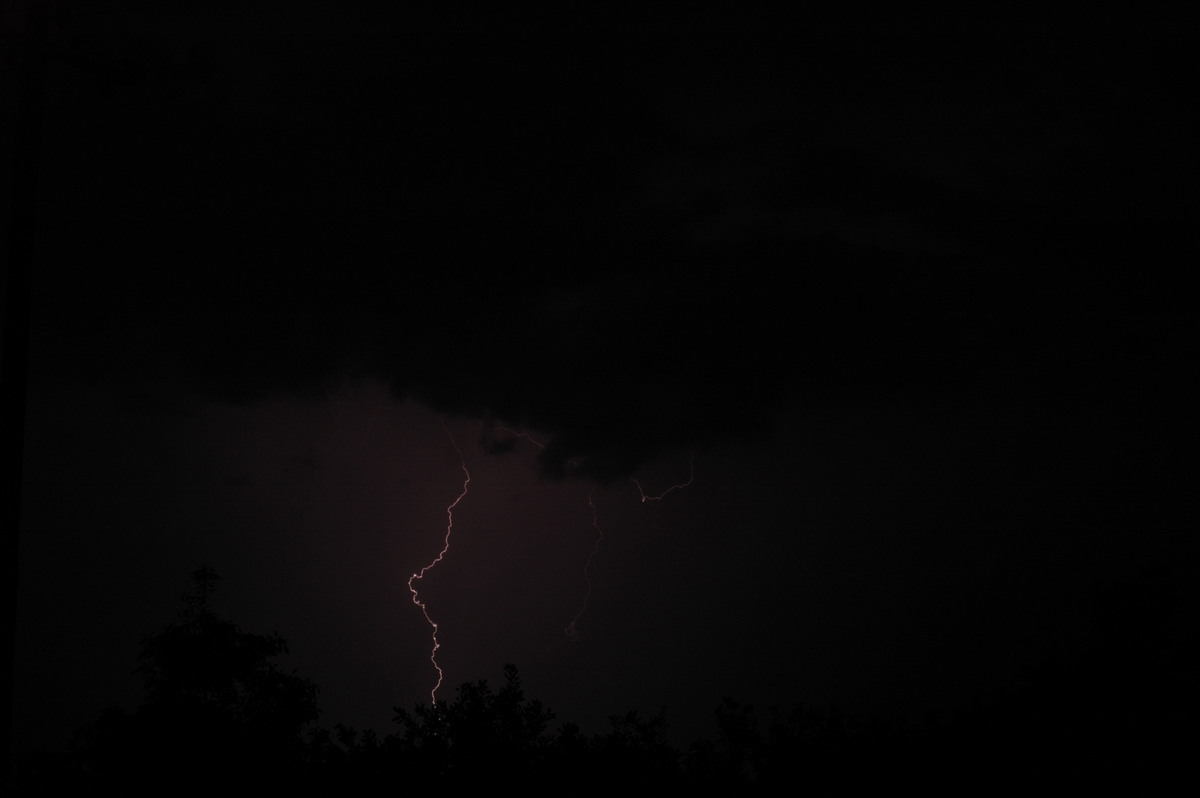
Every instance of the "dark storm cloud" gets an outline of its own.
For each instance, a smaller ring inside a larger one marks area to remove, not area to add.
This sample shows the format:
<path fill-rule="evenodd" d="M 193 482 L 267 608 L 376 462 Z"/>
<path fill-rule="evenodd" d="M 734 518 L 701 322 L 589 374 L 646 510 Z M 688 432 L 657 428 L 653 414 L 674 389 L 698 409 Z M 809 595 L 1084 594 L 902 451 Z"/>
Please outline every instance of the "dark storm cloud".
<path fill-rule="evenodd" d="M 886 21 L 842 30 L 833 19 L 737 19 L 701 14 L 677 22 L 643 19 L 629 26 L 598 13 L 577 18 L 495 15 L 453 22 L 370 7 L 341 17 L 313 6 L 159 12 L 128 2 L 122 22 L 77 15 L 61 22 L 62 37 L 145 67 L 138 84 L 100 92 L 86 70 L 60 64 L 51 72 L 45 143 L 43 268 L 37 277 L 36 369 L 122 380 L 169 379 L 211 398 L 246 400 L 276 392 L 315 392 L 342 373 L 370 376 L 446 412 L 492 416 L 549 435 L 543 459 L 549 473 L 577 469 L 603 480 L 622 476 L 663 450 L 765 431 L 775 413 L 828 399 L 881 402 L 898 393 L 956 398 L 1039 391 L 1057 399 L 1153 374 L 1160 356 L 1146 351 L 1174 315 L 1174 303 L 1128 280 L 1128 263 L 1158 257 L 1161 231 L 1172 224 L 1173 181 L 1151 182 L 1146 171 L 1166 166 L 1172 147 L 1149 148 L 1142 135 L 1171 136 L 1171 86 L 1156 79 L 1172 58 L 1167 24 L 1131 25 L 1123 49 L 1101 39 L 1113 25 L 1073 29 L 1049 22 L 1033 36 L 1017 21 L 933 23 Z"/>

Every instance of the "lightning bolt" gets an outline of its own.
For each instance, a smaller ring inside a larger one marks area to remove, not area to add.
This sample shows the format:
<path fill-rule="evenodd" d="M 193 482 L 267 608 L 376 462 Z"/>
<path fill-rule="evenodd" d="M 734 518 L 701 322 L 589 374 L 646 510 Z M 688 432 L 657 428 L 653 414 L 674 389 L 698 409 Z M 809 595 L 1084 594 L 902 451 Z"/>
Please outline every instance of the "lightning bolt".
<path fill-rule="evenodd" d="M 592 514 L 592 524 L 596 532 L 595 543 L 584 565 L 585 593 L 579 610 L 563 630 L 571 640 L 579 640 L 578 622 L 586 611 L 592 590 L 592 583 L 590 579 L 590 569 L 593 561 L 597 555 L 605 536 L 598 520 L 598 513 L 594 498 L 594 486 L 588 495 L 588 504 Z M 661 493 L 654 495 L 647 494 L 638 480 L 630 476 L 631 482 L 637 487 L 641 502 L 659 501 L 672 492 L 689 486 L 693 483 L 695 476 L 694 460 L 695 454 L 694 449 L 689 459 L 689 475 L 686 481 L 674 484 Z M 545 444 L 527 432 L 522 432 L 503 426 L 496 426 L 494 430 L 504 432 L 514 437 L 526 439 L 540 449 L 545 450 Z M 578 468 L 578 461 L 568 460 L 568 466 Z M 491 431 L 485 430 L 485 438 Z"/>
<path fill-rule="evenodd" d="M 494 430 L 504 432 L 514 437 L 523 438 L 529 441 L 535 445 L 540 449 L 545 449 L 545 444 L 535 438 L 529 432 L 521 432 L 505 426 L 496 426 Z"/>
<path fill-rule="evenodd" d="M 545 451 L 545 444 L 537 439 L 527 432 L 520 432 L 504 426 L 499 426 L 494 429 L 505 432 L 517 438 L 523 438 L 532 443 L 540 449 Z M 571 474 L 579 467 L 579 461 L 574 459 L 570 459 L 565 462 L 568 467 L 566 473 Z"/>
<path fill-rule="evenodd" d="M 565 634 L 572 640 L 579 640 L 579 633 L 577 627 L 578 622 L 587 609 L 592 589 L 592 584 L 590 578 L 590 569 L 592 562 L 597 555 L 604 537 L 598 518 L 598 511 L 594 501 L 595 486 L 589 491 L 588 504 L 592 514 L 592 524 L 596 532 L 595 542 L 593 548 L 585 562 L 584 569 L 585 592 L 580 609 L 564 629 Z M 520 432 L 504 426 L 495 428 L 514 436 L 528 440 L 540 449 L 545 450 L 545 444 L 526 432 Z M 578 461 L 570 460 L 566 463 L 573 468 L 578 467 Z"/>
<path fill-rule="evenodd" d="M 584 570 L 584 577 L 586 588 L 583 600 L 580 609 L 565 628 L 565 633 L 573 640 L 578 640 L 579 634 L 577 627 L 578 622 L 586 610 L 592 589 L 592 584 L 590 578 L 590 567 L 599 550 L 604 537 L 603 532 L 598 521 L 598 514 L 594 499 L 594 486 L 589 492 L 588 503 L 592 513 L 592 524 L 597 534 L 593 548 L 585 563 Z"/>
<path fill-rule="evenodd" d="M 471 476 L 466 464 L 464 454 L 443 419 L 442 427 L 459 457 L 460 466 L 464 476 L 461 492 L 446 508 L 447 522 L 442 549 L 434 559 L 410 577 L 407 584 L 412 596 L 412 601 L 420 610 L 431 629 L 432 645 L 430 660 L 437 674 L 437 680 L 430 693 L 432 705 L 436 707 L 437 703 L 436 693 L 443 683 L 444 673 L 437 660 L 437 652 L 441 646 L 438 640 L 438 624 L 432 619 L 425 602 L 421 601 L 416 585 L 431 570 L 439 563 L 449 551 L 451 534 L 453 530 L 453 511 L 468 493 L 468 487 L 471 481 Z"/>
<path fill-rule="evenodd" d="M 642 502 L 662 500 L 667 495 L 676 490 L 690 486 L 694 480 L 695 476 L 694 463 L 695 455 L 694 450 L 689 460 L 689 477 L 685 482 L 674 484 L 658 495 L 650 495 L 646 494 L 638 480 L 634 477 L 630 477 L 631 482 L 637 487 Z"/>

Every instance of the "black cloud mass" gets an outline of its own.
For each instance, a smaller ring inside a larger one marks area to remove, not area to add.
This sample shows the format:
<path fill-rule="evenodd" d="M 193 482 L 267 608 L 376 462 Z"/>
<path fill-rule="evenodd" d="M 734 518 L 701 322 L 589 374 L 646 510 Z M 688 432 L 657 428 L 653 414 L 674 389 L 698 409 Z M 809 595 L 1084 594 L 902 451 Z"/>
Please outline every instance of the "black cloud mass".
<path fill-rule="evenodd" d="M 1036 405 L 1055 433 L 1074 437 L 1101 417 L 1139 415 L 1173 395 L 1184 308 L 1173 283 L 1194 158 L 1183 153 L 1187 100 L 1181 91 L 1184 44 L 1167 20 L 970 18 L 848 20 L 838 15 L 727 16 L 710 10 L 679 18 L 622 19 L 597 9 L 543 15 L 499 12 L 454 19 L 372 3 L 336 10 L 317 4 L 198 5 L 168 16 L 145 3 L 65 7 L 51 22 L 50 86 L 45 110 L 33 360 L 35 378 L 118 381 L 162 397 L 179 388 L 226 401 L 314 391 L 345 374 L 375 378 L 438 409 L 546 431 L 546 473 L 576 470 L 604 481 L 623 476 L 664 450 L 765 432 L 776 416 L 831 401 L 877 406 L 916 398 L 936 414 L 943 405 Z"/>

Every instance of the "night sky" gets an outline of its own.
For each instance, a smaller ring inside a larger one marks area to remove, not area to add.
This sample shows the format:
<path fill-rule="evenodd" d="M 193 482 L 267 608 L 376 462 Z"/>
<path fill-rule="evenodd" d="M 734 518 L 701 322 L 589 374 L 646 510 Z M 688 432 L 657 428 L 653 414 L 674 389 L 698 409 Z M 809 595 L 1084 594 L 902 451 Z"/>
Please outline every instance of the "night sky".
<path fill-rule="evenodd" d="M 54 746 L 107 705 L 136 706 L 138 641 L 175 619 L 191 571 L 207 562 L 222 576 L 213 604 L 249 631 L 278 631 L 291 645 L 285 665 L 321 685 L 322 722 L 391 730 L 392 708 L 430 700 L 432 639 L 406 581 L 438 555 L 466 465 L 470 488 L 454 510 L 449 553 L 419 584 L 438 629 L 446 699 L 462 681 L 499 680 L 505 662 L 519 666 L 527 692 L 590 732 L 615 713 L 663 708 L 680 740 L 704 733 L 722 695 L 764 706 L 831 702 L 863 714 L 945 712 L 1004 689 L 1041 663 L 1084 660 L 1101 633 L 1097 597 L 1114 585 L 1172 597 L 1184 619 L 1194 613 L 1196 562 L 1183 511 L 1190 419 L 1183 389 L 1194 366 L 1185 278 L 1196 262 L 1194 145 L 1187 71 L 1195 31 L 1165 10 L 1089 16 L 725 12 L 708 5 L 671 15 L 618 13 L 584 2 L 551 13 L 415 11 L 398 2 L 113 3 L 50 3 L 38 166 L 15 669 L 17 747 Z M 17 105 L 3 105 L 6 151 L 14 151 Z M 5 41 L 21 36 L 10 14 Z"/>

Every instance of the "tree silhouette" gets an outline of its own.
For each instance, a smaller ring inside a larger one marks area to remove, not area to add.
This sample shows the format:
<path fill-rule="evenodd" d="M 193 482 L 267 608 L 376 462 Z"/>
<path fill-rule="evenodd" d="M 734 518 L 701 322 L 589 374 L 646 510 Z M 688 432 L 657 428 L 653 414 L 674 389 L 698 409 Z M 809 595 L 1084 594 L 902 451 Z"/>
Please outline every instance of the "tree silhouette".
<path fill-rule="evenodd" d="M 530 778 L 535 768 L 544 764 L 550 744 L 546 729 L 555 716 L 537 700 L 526 700 L 516 666 L 505 665 L 505 686 L 494 692 L 485 680 L 460 685 L 453 703 L 439 702 L 431 706 L 418 703 L 412 712 L 397 707 L 395 719 L 402 728 L 402 749 L 416 779 L 445 786 L 474 784 L 481 772 L 489 773 L 489 778 L 509 782 Z"/>
<path fill-rule="evenodd" d="M 281 671 L 271 659 L 287 652 L 287 643 L 278 634 L 254 635 L 216 614 L 208 604 L 218 578 L 212 569 L 205 565 L 192 574 L 195 590 L 184 597 L 179 621 L 142 640 L 139 669 L 147 695 L 144 702 L 132 715 L 113 707 L 77 734 L 74 746 L 77 778 L 90 785 L 119 787 L 123 793 L 206 794 L 214 789 L 278 787 L 298 775 L 306 753 L 302 727 L 318 718 L 317 687 L 307 679 Z"/>
<path fill-rule="evenodd" d="M 417 704 L 412 711 L 395 708 L 400 733 L 385 740 L 375 751 L 352 742 L 334 759 L 367 759 L 384 750 L 394 771 L 410 789 L 449 791 L 476 787 L 482 778 L 494 786 L 505 785 L 519 788 L 527 794 L 588 795 L 636 784 L 645 789 L 679 786 L 679 755 L 666 741 L 667 722 L 662 712 L 646 718 L 635 712 L 610 717 L 611 730 L 587 739 L 574 724 L 562 724 L 553 734 L 547 730 L 555 716 L 538 701 L 526 699 L 515 665 L 505 666 L 505 686 L 494 692 L 485 680 L 461 685 L 453 702 L 439 702 L 434 705 Z"/>
<path fill-rule="evenodd" d="M 1157 577 L 1109 586 L 1097 596 L 1096 644 L 1071 661 L 1050 661 L 996 696 L 915 727 L 900 719 L 850 715 L 809 706 L 773 707 L 765 718 L 732 698 L 716 708 L 717 737 L 693 742 L 685 758 L 667 742 L 666 713 L 612 715 L 607 733 L 586 736 L 570 722 L 551 730 L 554 713 L 525 694 L 516 666 L 506 665 L 504 686 L 494 690 L 485 680 L 460 685 L 453 701 L 394 710 L 398 731 L 383 737 L 344 726 L 313 730 L 305 742 L 300 734 L 317 716 L 315 685 L 293 674 L 282 673 L 271 660 L 287 650 L 279 635 L 250 635 L 209 607 L 217 575 L 208 567 L 196 571 L 179 620 L 143 641 L 139 668 L 147 698 L 134 714 L 111 708 L 77 735 L 71 759 L 42 758 L 26 766 L 25 795 L 118 789 L 122 794 L 210 794 L 222 788 L 276 794 L 372 794 L 398 790 L 454 794 L 481 786 L 557 796 L 608 794 L 635 785 L 648 792 L 715 791 L 725 794 L 775 794 L 785 790 L 820 795 L 866 795 L 908 786 L 928 795 L 1009 795 L 1031 783 L 1069 792 L 1073 786 L 1132 794 L 1159 794 L 1179 779 L 1191 737 L 1179 731 L 1194 719 L 1195 689 L 1189 676 L 1195 635 L 1179 618 L 1179 600 Z"/>
<path fill-rule="evenodd" d="M 271 659 L 288 652 L 286 641 L 277 634 L 259 635 L 244 632 L 238 625 L 215 614 L 208 606 L 208 598 L 215 586 L 218 576 L 206 565 L 192 574 L 196 587 L 195 593 L 184 596 L 185 607 L 180 621 L 143 640 L 138 671 L 142 676 L 147 694 L 147 707 L 155 712 L 193 714 L 218 718 L 245 732 L 268 739 L 298 739 L 302 727 L 317 718 L 316 686 L 306 679 L 280 671 Z"/>

